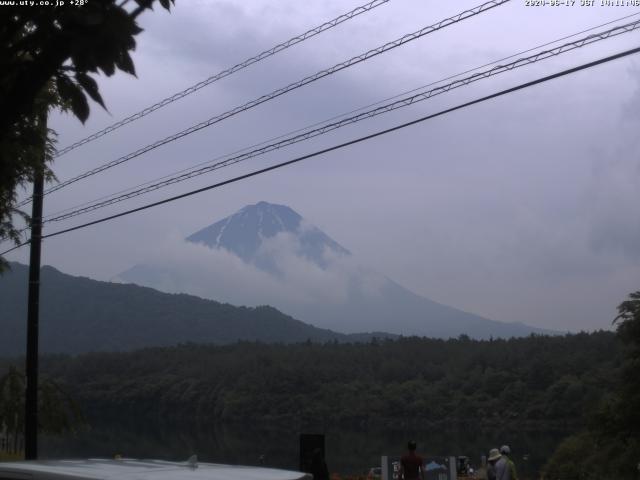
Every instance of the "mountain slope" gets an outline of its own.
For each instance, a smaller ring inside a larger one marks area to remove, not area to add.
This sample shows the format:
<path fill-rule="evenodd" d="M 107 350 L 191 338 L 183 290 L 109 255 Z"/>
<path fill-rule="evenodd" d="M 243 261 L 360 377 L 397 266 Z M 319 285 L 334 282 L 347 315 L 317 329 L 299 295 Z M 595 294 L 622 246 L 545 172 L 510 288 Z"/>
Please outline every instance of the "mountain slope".
<path fill-rule="evenodd" d="M 40 340 L 41 353 L 54 352 L 75 353 L 93 351 L 120 351 L 190 342 L 224 344 L 241 340 L 289 343 L 310 340 L 323 342 L 332 340 L 347 341 L 347 336 L 307 325 L 267 306 L 252 308 L 232 306 L 184 294 L 167 294 L 149 288 L 105 282 L 67 275 L 46 265 L 41 271 Z M 23 355 L 26 342 L 26 320 L 28 267 L 12 262 L 11 270 L 0 277 L 0 323 L 2 327 L 0 338 L 0 356 Z"/>
<path fill-rule="evenodd" d="M 287 206 L 261 202 L 247 207 L 189 236 L 170 253 L 137 265 L 119 275 L 118 280 L 152 287 L 171 292 L 186 292 L 208 298 L 246 305 L 269 304 L 307 323 L 345 333 L 383 331 L 404 335 L 415 335 L 446 338 L 466 334 L 474 338 L 523 336 L 533 333 L 551 333 L 521 324 L 494 321 L 435 302 L 410 291 L 384 276 L 359 265 L 349 251 Z M 220 252 L 224 252 L 245 266 L 235 279 L 224 266 L 230 260 Z M 210 262 L 210 269 L 184 260 L 195 256 L 204 264 Z M 235 288 L 224 289 L 221 285 L 235 281 Z M 181 250 L 191 252 L 182 258 Z M 194 245 L 207 246 L 198 250 Z"/>
<path fill-rule="evenodd" d="M 454 338 L 464 334 L 475 339 L 506 338 L 527 336 L 532 333 L 541 334 L 553 334 L 558 333 L 518 323 L 507 323 L 488 319 L 447 306 L 416 294 L 387 278 L 376 296 L 353 296 L 345 303 L 338 305 L 327 305 L 311 310 L 299 310 L 295 305 L 285 311 L 313 325 L 322 325 L 327 328 L 347 333 L 371 330 L 384 331 L 437 338 Z"/>

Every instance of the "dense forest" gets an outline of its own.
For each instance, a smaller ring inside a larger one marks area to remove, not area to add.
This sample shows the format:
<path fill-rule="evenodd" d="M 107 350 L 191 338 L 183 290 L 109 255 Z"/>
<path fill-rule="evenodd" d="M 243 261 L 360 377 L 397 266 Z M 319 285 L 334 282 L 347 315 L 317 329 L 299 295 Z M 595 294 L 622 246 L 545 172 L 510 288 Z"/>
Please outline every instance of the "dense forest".
<path fill-rule="evenodd" d="M 45 356 L 41 362 L 43 372 L 73 396 L 89 418 L 128 415 L 166 421 L 268 422 L 274 420 L 299 424 L 328 424 L 362 425 L 374 422 L 398 426 L 407 421 L 427 424 L 448 421 L 475 424 L 489 424 L 499 418 L 524 426 L 559 425 L 582 425 L 586 415 L 596 407 L 604 392 L 611 388 L 621 361 L 621 348 L 614 333 L 599 332 L 558 337 L 535 336 L 508 340 L 474 341 L 464 337 L 448 340 L 413 338 L 373 341 L 367 344 L 311 343 L 280 345 L 243 342 L 227 346 L 182 345 L 175 347 L 153 348 L 124 353 L 95 353 L 76 356 Z"/>

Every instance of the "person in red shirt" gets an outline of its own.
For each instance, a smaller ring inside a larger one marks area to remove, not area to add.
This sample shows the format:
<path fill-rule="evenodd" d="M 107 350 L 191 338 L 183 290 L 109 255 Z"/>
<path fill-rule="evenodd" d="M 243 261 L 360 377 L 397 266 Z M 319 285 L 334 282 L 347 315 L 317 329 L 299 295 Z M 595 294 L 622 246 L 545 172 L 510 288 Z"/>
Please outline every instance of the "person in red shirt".
<path fill-rule="evenodd" d="M 422 457 L 415 453 L 417 446 L 415 441 L 408 441 L 408 453 L 401 457 L 401 461 L 400 480 L 416 480 L 418 479 L 423 480 L 425 478 L 423 465 L 424 461 Z"/>

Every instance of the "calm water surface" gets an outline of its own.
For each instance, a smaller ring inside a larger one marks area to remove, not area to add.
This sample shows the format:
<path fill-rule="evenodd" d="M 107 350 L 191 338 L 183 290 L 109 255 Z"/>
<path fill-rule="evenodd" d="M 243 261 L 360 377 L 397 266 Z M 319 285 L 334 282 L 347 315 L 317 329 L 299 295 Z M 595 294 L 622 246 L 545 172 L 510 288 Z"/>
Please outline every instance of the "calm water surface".
<path fill-rule="evenodd" d="M 491 431 L 466 428 L 413 429 L 409 428 L 395 430 L 376 428 L 363 429 L 345 428 L 284 428 L 276 426 L 234 425 L 163 425 L 122 420 L 102 425 L 94 425 L 85 431 L 60 437 L 46 436 L 40 439 L 40 455 L 45 458 L 65 458 L 112 457 L 117 454 L 132 458 L 153 458 L 182 461 L 196 453 L 200 461 L 235 464 L 259 465 L 261 455 L 266 466 L 293 469 L 298 469 L 299 433 L 325 433 L 327 460 L 330 471 L 345 474 L 365 474 L 371 466 L 379 466 L 381 455 L 401 455 L 408 439 L 416 439 L 420 454 L 439 456 L 452 455 L 465 455 L 471 458 L 472 464 L 479 465 L 480 457 L 490 449 L 506 443 L 511 446 L 514 459 L 522 478 L 537 478 L 538 471 L 558 444 L 569 432 L 512 431 L 507 428 L 497 428 Z"/>

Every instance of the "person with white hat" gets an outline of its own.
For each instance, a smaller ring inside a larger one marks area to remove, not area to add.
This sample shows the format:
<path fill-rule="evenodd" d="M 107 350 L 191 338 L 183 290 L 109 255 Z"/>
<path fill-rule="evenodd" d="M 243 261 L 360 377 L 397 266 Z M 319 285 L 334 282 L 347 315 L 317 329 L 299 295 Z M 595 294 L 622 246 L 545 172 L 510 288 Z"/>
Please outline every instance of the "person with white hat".
<path fill-rule="evenodd" d="M 486 469 L 487 476 L 487 480 L 496 480 L 496 476 L 495 465 L 496 461 L 501 457 L 499 450 L 494 448 L 490 450 L 487 460 L 488 461 Z"/>
<path fill-rule="evenodd" d="M 489 479 L 502 480 L 512 480 L 510 470 L 506 458 L 501 455 L 500 451 L 496 448 L 490 450 L 488 459 L 489 463 L 487 471 Z M 495 476 L 493 478 L 491 475 L 492 472 Z M 493 467 L 490 470 L 489 466 Z M 489 471 L 493 469 L 493 472 Z"/>

